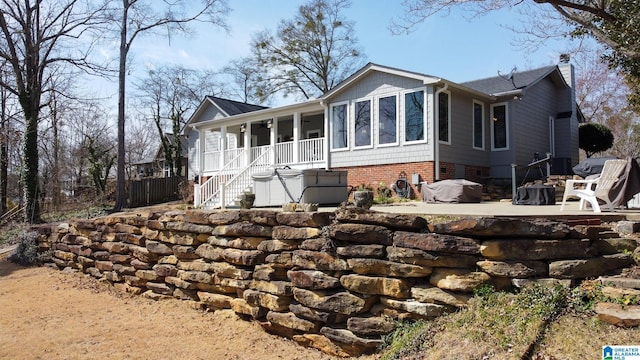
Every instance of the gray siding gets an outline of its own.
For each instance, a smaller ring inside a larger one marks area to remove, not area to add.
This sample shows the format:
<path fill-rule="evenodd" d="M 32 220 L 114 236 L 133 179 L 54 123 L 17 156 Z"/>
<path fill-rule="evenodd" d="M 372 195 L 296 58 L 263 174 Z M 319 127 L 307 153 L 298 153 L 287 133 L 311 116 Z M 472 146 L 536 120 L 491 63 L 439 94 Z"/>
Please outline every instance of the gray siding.
<path fill-rule="evenodd" d="M 489 122 L 489 103 L 471 96 L 470 94 L 458 91 L 451 91 L 451 123 L 450 144 L 440 143 L 439 146 L 440 161 L 466 165 L 481 166 L 489 166 L 490 133 Z M 482 150 L 473 148 L 473 105 L 474 100 L 484 104 L 484 149 Z"/>
<path fill-rule="evenodd" d="M 519 165 L 526 165 L 532 161 L 534 152 L 538 152 L 542 158 L 546 153 L 551 151 L 549 120 L 550 116 L 555 118 L 558 112 L 556 98 L 557 100 L 558 92 L 556 86 L 549 78 L 545 78 L 537 84 L 527 90 L 521 100 L 512 101 L 512 118 L 510 119 L 512 126 L 512 135 L 510 145 L 514 147 L 515 151 L 515 157 L 514 162 Z"/>
<path fill-rule="evenodd" d="M 575 83 L 575 76 L 573 64 L 564 64 L 559 66 L 561 72 L 570 89 L 564 89 L 558 99 L 559 103 L 558 107 L 560 112 L 571 112 L 571 117 L 565 122 L 564 118 L 562 124 L 563 138 L 556 137 L 556 156 L 561 157 L 568 157 L 572 159 L 572 164 L 577 164 L 579 161 L 579 147 L 577 106 L 576 102 Z"/>
<path fill-rule="evenodd" d="M 187 134 L 188 140 L 188 172 L 193 180 L 195 175 L 200 173 L 199 157 L 198 153 L 199 149 L 196 146 L 197 141 L 199 138 L 199 134 L 196 130 L 190 129 Z"/>
<path fill-rule="evenodd" d="M 352 115 L 354 100 L 372 99 L 373 143 L 373 148 L 358 149 L 354 148 L 353 124 L 349 125 L 349 146 L 347 150 L 330 151 L 330 167 L 345 167 L 426 161 L 434 160 L 433 149 L 433 101 L 432 97 L 433 89 L 424 85 L 421 81 L 384 73 L 375 72 L 360 81 L 352 87 L 339 94 L 332 100 L 332 104 L 341 102 L 348 101 L 350 113 Z M 404 142 L 404 103 L 402 99 L 404 90 L 422 89 L 426 92 L 426 98 L 425 107 L 427 111 L 425 120 L 428 127 L 425 134 L 426 142 L 409 144 Z M 389 96 L 395 94 L 398 98 L 398 126 L 397 131 L 399 144 L 391 146 L 378 146 L 376 141 L 378 137 L 377 108 L 376 98 L 380 96 Z M 350 114 L 349 122 L 354 118 Z"/>

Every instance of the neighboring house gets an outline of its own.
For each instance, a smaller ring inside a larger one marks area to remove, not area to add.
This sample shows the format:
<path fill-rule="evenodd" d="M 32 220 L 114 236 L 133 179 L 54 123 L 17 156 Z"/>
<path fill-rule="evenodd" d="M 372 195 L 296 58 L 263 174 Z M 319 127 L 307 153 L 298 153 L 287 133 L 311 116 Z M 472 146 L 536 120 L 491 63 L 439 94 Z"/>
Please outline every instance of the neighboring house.
<path fill-rule="evenodd" d="M 251 187 L 252 175 L 271 167 L 312 168 L 348 170 L 348 183 L 354 186 L 362 184 L 376 188 L 382 182 L 393 184 L 401 173 L 406 173 L 409 179 L 429 182 L 460 177 L 479 182 L 489 179 L 511 179 L 512 164 L 528 165 L 537 151 L 543 158 L 546 153 L 574 164 L 578 163 L 578 132 L 579 114 L 575 100 L 575 85 L 573 67 L 568 63 L 465 83 L 457 83 L 441 78 L 369 63 L 320 98 L 281 107 L 266 108 L 208 96 L 189 120 L 186 133 L 189 138 L 189 172 L 197 175 L 195 205 L 224 206 L 231 204 L 238 195 Z"/>
<path fill-rule="evenodd" d="M 134 178 L 138 180 L 146 178 L 163 178 L 170 177 L 170 168 L 166 162 L 162 144 L 160 144 L 156 152 L 152 158 L 146 159 L 134 164 L 135 170 L 135 174 Z M 189 177 L 188 166 L 189 145 L 187 136 L 181 135 L 182 176 Z M 173 144 L 175 140 L 174 134 L 165 134 L 166 138 L 168 139 L 169 143 Z"/>

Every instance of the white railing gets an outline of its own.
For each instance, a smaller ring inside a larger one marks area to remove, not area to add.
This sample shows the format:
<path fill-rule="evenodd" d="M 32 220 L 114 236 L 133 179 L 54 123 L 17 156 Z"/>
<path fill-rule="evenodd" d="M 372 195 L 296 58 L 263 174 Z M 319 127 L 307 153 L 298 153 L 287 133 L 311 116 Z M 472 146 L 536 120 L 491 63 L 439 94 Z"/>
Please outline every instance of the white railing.
<path fill-rule="evenodd" d="M 258 166 L 267 165 L 271 165 L 273 164 L 271 156 L 272 151 L 272 147 L 273 146 L 269 145 L 262 146 L 256 147 L 251 148 L 251 162 Z M 258 162 L 255 161 L 258 160 Z"/>
<path fill-rule="evenodd" d="M 242 171 L 228 180 L 221 188 L 220 204 L 223 209 L 234 202 L 244 191 L 250 188 L 253 182 L 252 176 L 257 173 L 267 170 L 271 165 L 264 159 L 271 155 L 270 149 L 267 149 Z"/>
<path fill-rule="evenodd" d="M 252 185 L 252 175 L 258 172 L 265 171 L 270 167 L 277 165 L 287 165 L 294 164 L 294 142 L 283 142 L 273 146 L 269 145 L 250 148 L 251 163 L 247 165 L 244 148 L 230 150 L 226 150 L 224 159 L 229 159 L 223 167 L 219 168 L 221 152 L 211 152 L 205 153 L 205 171 L 216 171 L 216 174 L 201 185 L 195 185 L 194 192 L 194 206 L 198 207 L 207 204 L 224 207 L 232 203 L 240 194 Z M 324 161 L 324 138 L 300 140 L 298 144 L 298 163 L 311 163 Z"/>
<path fill-rule="evenodd" d="M 299 163 L 307 163 L 311 162 L 324 161 L 324 138 L 316 138 L 314 139 L 307 139 L 299 141 Z"/>
<path fill-rule="evenodd" d="M 221 171 L 232 170 L 238 170 L 243 169 L 246 165 L 245 151 L 244 147 L 239 149 L 225 150 L 225 158 L 227 162 L 224 167 Z"/>
<path fill-rule="evenodd" d="M 276 156 L 276 164 L 281 165 L 286 165 L 294 163 L 293 154 L 293 148 L 294 142 L 283 142 L 276 144 L 275 148 Z"/>
<path fill-rule="evenodd" d="M 236 170 L 242 169 L 245 162 L 244 158 L 244 149 L 240 149 L 239 152 L 235 152 L 235 156 L 228 161 L 223 168 L 218 171 L 219 172 L 210 178 L 201 185 L 196 184 L 194 188 L 194 206 L 197 207 L 207 203 L 216 203 L 215 199 L 219 196 L 221 187 L 232 177 L 235 175 Z"/>
<path fill-rule="evenodd" d="M 219 169 L 220 168 L 220 164 L 221 152 L 219 151 L 212 151 L 210 152 L 204 152 L 204 171 L 214 171 Z"/>

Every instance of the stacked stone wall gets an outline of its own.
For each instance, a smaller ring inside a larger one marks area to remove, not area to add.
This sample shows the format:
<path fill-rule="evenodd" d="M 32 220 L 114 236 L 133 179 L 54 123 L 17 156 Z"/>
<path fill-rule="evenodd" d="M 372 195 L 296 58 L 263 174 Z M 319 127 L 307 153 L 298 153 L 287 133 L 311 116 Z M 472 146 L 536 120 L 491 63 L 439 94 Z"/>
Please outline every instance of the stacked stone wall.
<path fill-rule="evenodd" d="M 475 288 L 485 284 L 504 289 L 539 281 L 569 283 L 574 280 L 605 275 L 633 263 L 631 252 L 639 244 L 615 237 L 609 228 L 598 226 L 572 226 L 556 221 L 490 218 L 466 219 L 433 226 L 420 216 L 383 213 L 348 207 L 338 209 L 335 213 L 321 212 L 290 213 L 262 210 L 205 211 L 197 210 L 127 213 L 40 227 L 41 236 L 40 251 L 51 250 L 51 266 L 60 269 L 71 268 L 110 282 L 121 290 L 155 299 L 174 298 L 189 301 L 200 308 L 231 309 L 240 315 L 258 321 L 266 330 L 334 355 L 346 356 L 375 351 L 381 343 L 381 336 L 392 332 L 397 319 L 433 318 L 465 306 Z"/>

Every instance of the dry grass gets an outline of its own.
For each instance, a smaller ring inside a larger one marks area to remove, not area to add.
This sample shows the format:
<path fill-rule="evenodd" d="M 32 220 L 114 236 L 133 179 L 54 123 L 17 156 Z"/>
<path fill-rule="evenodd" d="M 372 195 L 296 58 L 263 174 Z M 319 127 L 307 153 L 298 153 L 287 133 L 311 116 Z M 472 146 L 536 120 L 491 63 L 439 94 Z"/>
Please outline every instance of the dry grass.
<path fill-rule="evenodd" d="M 445 359 L 458 360 L 503 359 L 507 360 L 532 359 L 558 360 L 563 359 L 591 359 L 600 358 L 602 345 L 638 344 L 640 333 L 639 329 L 623 329 L 600 322 L 590 310 L 596 293 L 583 297 L 584 292 L 559 288 L 549 289 L 539 287 L 525 290 L 518 294 L 482 292 L 468 309 L 431 321 L 403 325 L 381 358 L 386 360 L 399 359 Z"/>

